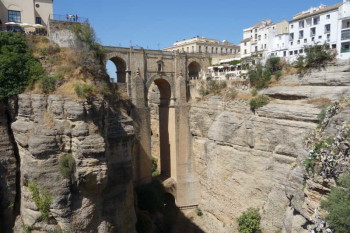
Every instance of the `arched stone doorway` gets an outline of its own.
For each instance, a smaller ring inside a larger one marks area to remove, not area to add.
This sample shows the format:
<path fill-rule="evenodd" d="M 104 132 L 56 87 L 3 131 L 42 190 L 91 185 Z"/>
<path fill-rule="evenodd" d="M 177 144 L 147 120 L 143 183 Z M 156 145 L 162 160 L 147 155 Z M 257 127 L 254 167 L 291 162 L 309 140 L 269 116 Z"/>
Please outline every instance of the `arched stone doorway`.
<path fill-rule="evenodd" d="M 188 67 L 188 74 L 190 79 L 198 79 L 201 71 L 201 67 L 199 63 L 195 61 L 194 61 L 190 63 Z"/>
<path fill-rule="evenodd" d="M 151 149 L 152 157 L 156 158 L 158 163 L 158 168 L 160 172 L 161 177 L 165 179 L 174 175 L 174 169 L 171 167 L 176 165 L 172 161 L 172 153 L 174 157 L 176 154 L 171 152 L 174 150 L 175 144 L 175 118 L 174 109 L 171 105 L 171 87 L 168 81 L 162 78 L 156 78 L 150 86 L 148 90 L 148 105 L 150 109 L 151 123 Z"/>
<path fill-rule="evenodd" d="M 126 63 L 122 58 L 118 57 L 113 57 L 109 60 L 113 62 L 116 68 L 116 82 L 121 83 L 125 83 L 126 81 Z"/>

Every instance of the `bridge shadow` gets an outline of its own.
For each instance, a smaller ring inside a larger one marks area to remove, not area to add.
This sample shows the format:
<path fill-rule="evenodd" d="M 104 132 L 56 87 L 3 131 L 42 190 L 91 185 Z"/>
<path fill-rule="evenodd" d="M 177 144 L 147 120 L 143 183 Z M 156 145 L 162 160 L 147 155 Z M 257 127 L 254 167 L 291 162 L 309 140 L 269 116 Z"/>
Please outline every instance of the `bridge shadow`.
<path fill-rule="evenodd" d="M 158 178 L 154 178 L 150 184 L 140 186 L 136 188 L 136 194 L 137 218 L 136 229 L 138 233 L 206 233 L 202 229 L 191 221 L 176 205 L 174 196 L 171 194 L 166 192 L 162 183 Z"/>

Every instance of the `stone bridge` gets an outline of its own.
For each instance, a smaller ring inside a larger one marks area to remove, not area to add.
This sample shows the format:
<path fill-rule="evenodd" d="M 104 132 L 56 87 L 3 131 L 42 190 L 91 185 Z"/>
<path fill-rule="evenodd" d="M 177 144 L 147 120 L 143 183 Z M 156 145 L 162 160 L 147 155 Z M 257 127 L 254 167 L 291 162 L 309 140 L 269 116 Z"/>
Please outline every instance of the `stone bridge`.
<path fill-rule="evenodd" d="M 142 184 L 151 180 L 151 158 L 157 158 L 160 175 L 168 191 L 175 196 L 177 205 L 181 207 L 189 207 L 197 205 L 199 196 L 198 183 L 194 170 L 194 159 L 192 155 L 192 148 L 189 124 L 189 112 L 190 106 L 188 102 L 191 98 L 190 89 L 187 84 L 189 79 L 199 79 L 203 77 L 210 62 L 209 56 L 202 54 L 190 54 L 174 52 L 117 47 L 105 47 L 107 53 L 106 62 L 110 60 L 115 64 L 117 71 L 117 81 L 120 86 L 125 86 L 128 94 L 134 106 L 131 114 L 134 121 L 137 136 L 134 149 L 135 183 Z"/>

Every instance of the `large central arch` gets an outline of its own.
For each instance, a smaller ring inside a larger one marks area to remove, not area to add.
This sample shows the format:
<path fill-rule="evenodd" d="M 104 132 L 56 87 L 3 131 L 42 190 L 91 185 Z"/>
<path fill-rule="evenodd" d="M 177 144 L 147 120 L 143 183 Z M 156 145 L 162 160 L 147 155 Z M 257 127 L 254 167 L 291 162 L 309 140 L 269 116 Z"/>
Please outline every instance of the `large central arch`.
<path fill-rule="evenodd" d="M 165 79 L 159 76 L 157 76 L 152 79 L 153 83 L 148 83 L 148 106 L 152 109 L 150 110 L 158 113 L 158 119 L 151 119 L 152 144 L 151 147 L 152 152 L 152 156 L 158 159 L 158 165 L 160 169 L 160 175 L 165 179 L 171 177 L 175 175 L 174 165 L 174 157 L 176 156 L 174 152 L 175 148 L 175 115 L 173 106 L 171 106 L 171 102 L 172 90 L 170 83 Z"/>

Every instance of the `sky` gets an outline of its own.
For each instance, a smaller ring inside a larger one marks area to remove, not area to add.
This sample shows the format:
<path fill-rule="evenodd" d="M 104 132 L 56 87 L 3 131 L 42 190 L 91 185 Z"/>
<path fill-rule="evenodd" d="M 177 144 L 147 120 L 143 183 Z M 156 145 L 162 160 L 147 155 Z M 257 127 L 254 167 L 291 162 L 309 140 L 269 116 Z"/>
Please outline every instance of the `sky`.
<path fill-rule="evenodd" d="M 201 0 L 99 0 L 54 0 L 54 14 L 64 15 L 69 14 L 76 14 L 80 17 L 84 17 L 88 18 L 91 25 L 95 30 L 99 42 L 105 45 L 129 47 L 130 46 L 138 46 L 148 49 L 162 49 L 166 47 L 171 46 L 174 42 L 198 36 L 221 40 L 227 40 L 235 44 L 239 44 L 242 39 L 242 30 L 251 26 L 264 19 L 270 18 L 274 23 L 284 19 L 289 20 L 297 13 L 308 9 L 312 6 L 319 6 L 320 4 L 331 5 L 341 2 L 342 0 L 242 0 L 221 0 L 217 1 Z"/>

